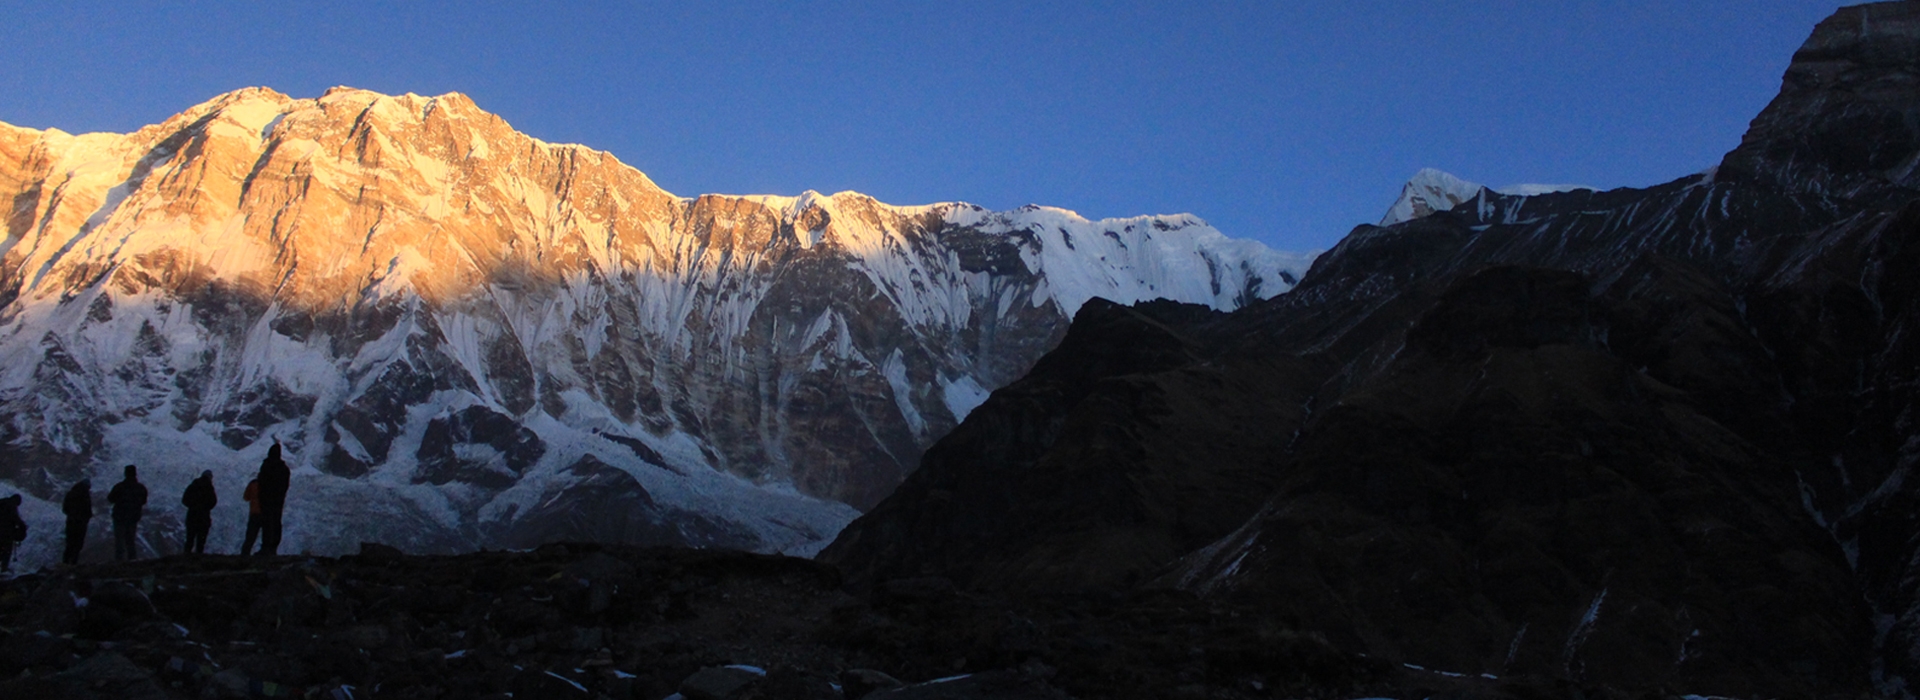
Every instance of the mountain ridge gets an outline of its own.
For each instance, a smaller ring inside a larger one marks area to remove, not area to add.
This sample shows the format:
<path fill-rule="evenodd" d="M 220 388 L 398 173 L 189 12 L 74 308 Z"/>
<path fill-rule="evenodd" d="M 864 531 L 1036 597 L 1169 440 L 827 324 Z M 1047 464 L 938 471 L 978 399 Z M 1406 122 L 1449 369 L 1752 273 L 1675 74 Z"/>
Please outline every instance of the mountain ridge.
<path fill-rule="evenodd" d="M 1233 312 L 1088 305 L 1057 349 L 969 416 L 890 497 L 851 524 L 821 555 L 863 587 L 942 576 L 961 588 L 1028 597 L 1188 594 L 1322 636 L 1341 650 L 1454 677 L 1555 685 L 1570 696 L 1904 697 L 1919 665 L 1913 470 L 1920 462 L 1914 392 L 1920 302 L 1910 276 L 1920 232 L 1920 112 L 1920 2 L 1845 7 L 1815 28 L 1784 74 L 1782 89 L 1719 167 L 1651 187 L 1509 196 L 1476 186 L 1470 197 L 1386 227 L 1361 225 L 1320 258 L 1292 291 Z"/>
<path fill-rule="evenodd" d="M 79 477 L 138 461 L 163 491 L 182 475 L 215 465 L 220 489 L 235 494 L 271 439 L 284 441 L 297 472 L 294 499 L 324 518 L 384 513 L 353 532 L 293 526 L 289 546 L 340 553 L 369 538 L 416 551 L 454 551 L 515 540 L 517 531 L 593 540 L 591 516 L 625 518 L 620 492 L 646 495 L 648 544 L 691 544 L 806 553 L 890 489 L 929 443 L 1056 340 L 1071 311 L 1095 296 L 1130 301 L 1166 296 L 1231 308 L 1289 289 L 1311 258 L 1225 237 L 1191 214 L 1092 220 L 1037 205 L 1000 213 L 960 202 L 892 207 L 860 193 L 677 197 L 607 152 L 528 137 L 456 92 L 432 98 L 336 88 L 309 100 L 251 87 L 226 93 L 132 134 L 75 134 L 10 127 L 0 131 L 0 192 L 12 201 L 0 264 L 0 451 L 37 533 L 56 533 L 53 496 Z M 178 524 L 162 511 L 151 526 L 153 551 Z M 53 546 L 36 535 L 22 555 L 47 561 Z M 216 522 L 214 539 L 237 538 L 237 524 Z"/>

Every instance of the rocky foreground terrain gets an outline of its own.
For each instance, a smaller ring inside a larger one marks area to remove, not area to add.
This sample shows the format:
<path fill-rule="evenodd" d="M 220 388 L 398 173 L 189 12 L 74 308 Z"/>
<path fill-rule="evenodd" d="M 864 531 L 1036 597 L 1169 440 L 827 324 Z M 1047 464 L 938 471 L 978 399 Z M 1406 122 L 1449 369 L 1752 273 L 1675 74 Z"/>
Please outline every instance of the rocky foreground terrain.
<path fill-rule="evenodd" d="M 1471 697 L 1546 697 L 1566 690 L 1538 679 L 1469 678 L 1407 667 L 1340 651 L 1321 636 L 1234 605 L 1171 590 L 1112 597 L 1006 598 L 959 589 L 947 578 L 901 579 L 860 593 L 847 589 L 834 567 L 800 559 L 739 553 L 555 543 L 530 552 L 408 557 L 379 547 L 341 558 L 186 556 L 25 576 L 0 582 L 0 698 L 636 698 L 886 699 L 985 698 L 1052 700 L 1060 698 Z"/>

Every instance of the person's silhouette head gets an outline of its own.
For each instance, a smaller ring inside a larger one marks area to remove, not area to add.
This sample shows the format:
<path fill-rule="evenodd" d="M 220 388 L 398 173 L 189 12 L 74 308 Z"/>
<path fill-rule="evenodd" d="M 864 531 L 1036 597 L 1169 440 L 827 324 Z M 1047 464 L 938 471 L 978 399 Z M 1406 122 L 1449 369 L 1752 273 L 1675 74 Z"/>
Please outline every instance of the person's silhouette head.
<path fill-rule="evenodd" d="M 135 465 L 129 464 L 124 467 L 124 475 L 126 480 L 137 481 L 137 470 Z"/>

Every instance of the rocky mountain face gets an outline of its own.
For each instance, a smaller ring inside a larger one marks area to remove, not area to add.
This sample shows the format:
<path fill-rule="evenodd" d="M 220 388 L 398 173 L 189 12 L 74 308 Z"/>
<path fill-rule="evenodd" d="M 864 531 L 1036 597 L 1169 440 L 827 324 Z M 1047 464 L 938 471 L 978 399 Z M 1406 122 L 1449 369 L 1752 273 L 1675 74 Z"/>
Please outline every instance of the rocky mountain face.
<path fill-rule="evenodd" d="M 1920 678 L 1920 489 L 1910 477 L 1920 456 L 1915 393 L 1920 384 L 1920 174 L 1920 2 L 1845 7 L 1820 25 L 1791 61 L 1781 92 L 1717 169 L 1650 188 L 1506 195 L 1481 187 L 1449 209 L 1384 227 L 1362 226 L 1320 258 L 1292 292 L 1232 313 L 1169 303 L 1084 305 L 1061 344 L 927 451 L 922 468 L 820 554 L 862 585 L 937 575 L 966 588 L 1030 596 L 1175 590 L 1251 609 L 1350 651 L 1435 675 L 1558 687 L 1573 697 L 1632 695 L 1911 697 L 1907 679 Z"/>
<path fill-rule="evenodd" d="M 859 194 L 675 197 L 606 153 L 531 139 L 461 95 L 393 97 L 339 87 L 316 99 L 293 99 L 265 89 L 237 90 L 132 134 L 70 134 L 0 125 L 0 194 L 9 202 L 0 252 L 0 482 L 28 494 L 25 564 L 53 561 L 61 493 L 92 474 L 97 499 L 130 462 L 164 498 L 206 468 L 232 504 L 273 440 L 286 444 L 295 472 L 288 546 L 292 551 L 345 552 L 364 539 L 431 553 L 585 538 L 808 553 L 893 489 L 924 451 L 997 387 L 1023 374 L 1085 300 L 1172 298 L 1230 310 L 1286 291 L 1310 260 L 1225 237 L 1190 215 L 1092 221 L 1042 206 L 997 213 L 962 203 L 898 207 Z M 151 548 L 170 552 L 179 514 L 156 506 L 147 521 Z M 242 515 L 216 515 L 214 542 L 239 542 Z"/>

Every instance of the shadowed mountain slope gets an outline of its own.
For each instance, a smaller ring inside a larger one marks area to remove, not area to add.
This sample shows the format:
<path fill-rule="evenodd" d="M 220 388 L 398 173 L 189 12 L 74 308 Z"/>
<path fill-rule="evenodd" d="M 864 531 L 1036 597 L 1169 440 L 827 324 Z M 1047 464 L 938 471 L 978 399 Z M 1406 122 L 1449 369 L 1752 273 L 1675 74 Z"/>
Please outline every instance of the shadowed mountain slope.
<path fill-rule="evenodd" d="M 1920 357 L 1914 269 L 1920 269 L 1920 3 L 1896 2 L 1845 8 L 1817 27 L 1789 66 L 1781 92 L 1717 169 L 1650 188 L 1508 196 L 1483 189 L 1451 210 L 1385 227 L 1361 226 L 1320 259 L 1292 292 L 1231 314 L 1156 306 L 1087 305 L 1059 347 L 928 451 L 922 469 L 821 553 L 861 582 L 939 575 L 969 587 L 1034 594 L 1169 587 L 1254 606 L 1353 651 L 1451 673 L 1555 679 L 1592 691 L 1851 697 L 1864 692 L 1898 693 L 1919 669 L 1915 492 L 1908 476 L 1920 454 L 1913 416 Z"/>

